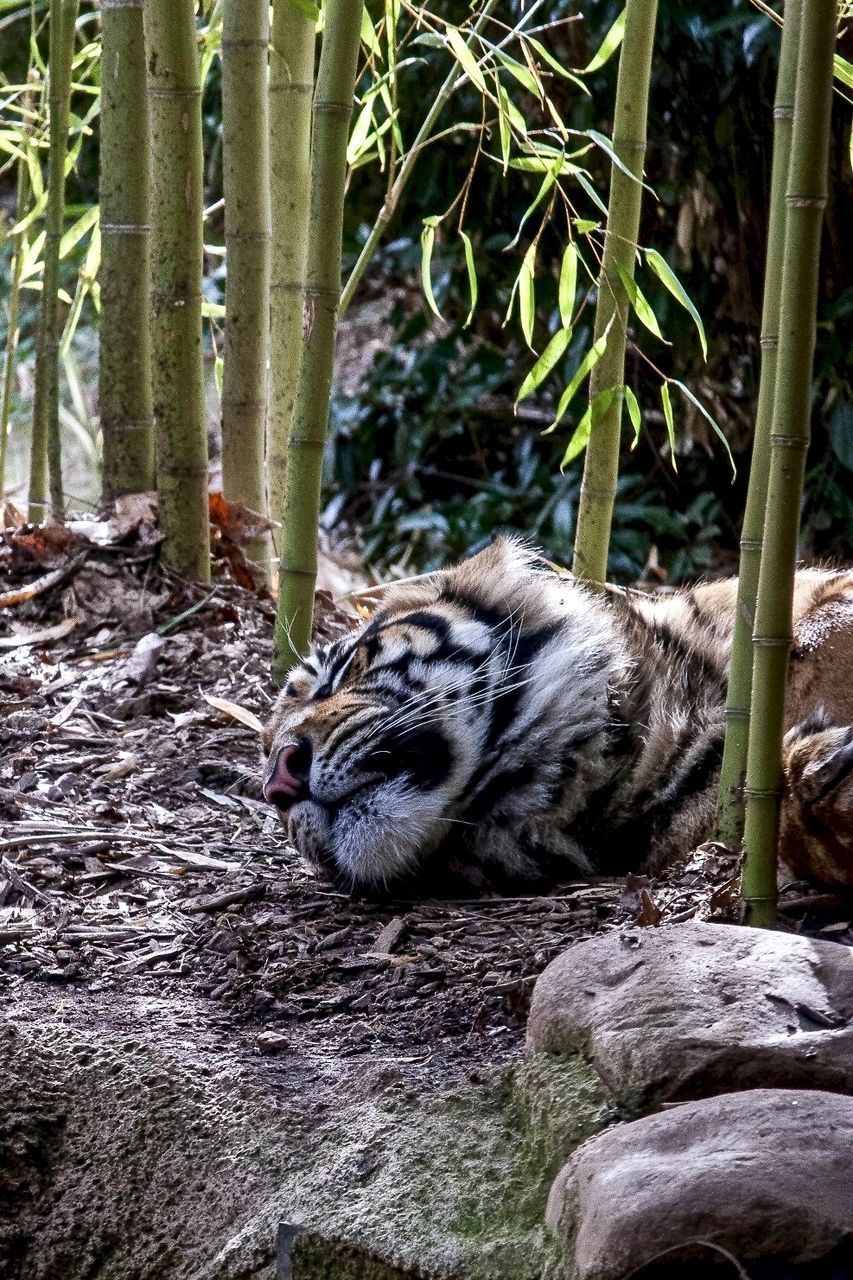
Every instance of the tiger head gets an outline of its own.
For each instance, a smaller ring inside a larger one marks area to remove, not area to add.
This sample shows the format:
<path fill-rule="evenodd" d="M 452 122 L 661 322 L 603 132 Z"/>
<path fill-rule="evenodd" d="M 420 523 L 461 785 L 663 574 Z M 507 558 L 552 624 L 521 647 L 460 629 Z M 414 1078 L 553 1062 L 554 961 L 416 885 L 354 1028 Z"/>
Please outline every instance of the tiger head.
<path fill-rule="evenodd" d="M 382 887 L 440 864 L 487 868 L 487 875 L 513 880 L 536 878 L 555 857 L 590 871 L 570 828 L 587 792 L 600 784 L 602 749 L 610 725 L 609 696 L 619 665 L 606 610 L 595 608 L 585 587 L 550 570 L 532 551 L 516 541 L 502 537 L 459 566 L 389 588 L 378 611 L 358 631 L 320 647 L 291 670 L 265 733 L 264 797 L 279 808 L 298 853 L 346 886 Z"/>

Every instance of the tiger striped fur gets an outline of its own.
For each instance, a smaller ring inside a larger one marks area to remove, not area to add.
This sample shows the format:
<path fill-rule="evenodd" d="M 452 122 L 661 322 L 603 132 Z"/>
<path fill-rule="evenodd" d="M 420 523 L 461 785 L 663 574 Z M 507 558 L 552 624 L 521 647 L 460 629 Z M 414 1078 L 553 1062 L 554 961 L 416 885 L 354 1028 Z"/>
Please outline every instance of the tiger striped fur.
<path fill-rule="evenodd" d="M 548 881 L 578 873 L 620 872 L 666 863 L 710 834 L 724 729 L 723 712 L 736 586 L 733 579 L 666 595 L 591 591 L 577 580 L 552 572 L 528 547 L 502 537 L 457 567 L 389 588 L 380 609 L 360 630 L 317 650 L 292 670 L 266 732 L 265 795 L 281 808 L 297 851 L 347 885 L 379 886 L 418 874 L 432 892 L 451 868 L 494 889 Z M 808 571 L 798 575 L 795 609 L 798 644 L 792 664 L 792 724 L 789 747 L 802 793 L 813 790 L 807 804 L 788 794 L 783 829 L 793 846 L 815 841 L 824 850 L 821 879 L 853 879 L 853 575 Z M 832 827 L 834 806 L 849 806 L 830 857 L 812 811 L 817 793 Z M 802 856 L 786 847 L 789 863 L 801 870 Z M 845 670 L 835 661 L 840 641 Z"/>

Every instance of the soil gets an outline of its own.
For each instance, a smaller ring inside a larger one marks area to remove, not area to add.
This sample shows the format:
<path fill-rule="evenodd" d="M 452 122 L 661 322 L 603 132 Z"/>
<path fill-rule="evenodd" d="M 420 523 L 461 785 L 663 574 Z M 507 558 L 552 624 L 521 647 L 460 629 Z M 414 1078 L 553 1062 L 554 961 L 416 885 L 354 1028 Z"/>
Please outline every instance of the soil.
<path fill-rule="evenodd" d="M 342 1061 L 386 1063 L 440 1082 L 511 1057 L 521 1042 L 531 985 L 550 959 L 576 941 L 602 930 L 692 917 L 733 918 L 738 869 L 724 852 L 709 845 L 657 884 L 643 877 L 568 883 L 543 896 L 420 901 L 351 899 L 315 877 L 289 847 L 277 816 L 259 794 L 260 758 L 256 732 L 233 714 L 267 715 L 275 694 L 269 675 L 274 610 L 267 594 L 253 586 L 227 511 L 217 511 L 215 579 L 210 587 L 187 583 L 163 566 L 153 505 L 130 499 L 100 521 L 34 529 L 19 521 L 0 540 L 0 985 L 7 1010 L 43 986 L 45 1015 L 83 995 L 79 1016 L 99 1019 L 128 1000 L 202 1005 L 209 1032 L 285 1068 L 291 1081 L 335 1073 Z M 816 927 L 826 936 L 853 943 L 848 910 L 826 901 L 817 917 L 799 890 L 791 927 Z M 324 590 L 318 594 L 318 631 L 326 637 L 354 625 L 356 612 Z"/>

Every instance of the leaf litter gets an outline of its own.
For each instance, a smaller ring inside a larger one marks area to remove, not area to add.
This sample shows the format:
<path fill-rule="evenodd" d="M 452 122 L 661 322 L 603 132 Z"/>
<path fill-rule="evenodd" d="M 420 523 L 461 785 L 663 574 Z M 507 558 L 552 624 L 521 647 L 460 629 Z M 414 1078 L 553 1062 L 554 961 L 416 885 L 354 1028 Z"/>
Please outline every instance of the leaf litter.
<path fill-rule="evenodd" d="M 211 587 L 185 582 L 162 564 L 151 497 L 137 495 L 102 519 L 35 529 L 18 520 L 0 536 L 1 641 L 28 631 L 32 642 L 0 652 L 0 987 L 8 1006 L 18 992 L 40 982 L 73 993 L 200 998 L 241 1035 L 249 1031 L 260 1054 L 283 1057 L 290 1069 L 354 1056 L 430 1066 L 431 1079 L 518 1051 L 534 979 L 550 960 L 573 943 L 605 929 L 691 918 L 733 918 L 737 908 L 737 866 L 718 846 L 702 846 L 689 863 L 658 879 L 572 881 L 545 895 L 414 901 L 353 900 L 312 875 L 291 849 L 277 815 L 262 799 L 257 731 L 275 699 L 269 673 L 274 609 L 269 596 L 229 563 L 238 539 L 232 514 Z M 353 627 L 359 614 L 320 583 L 317 631 L 326 640 Z M 844 909 L 826 928 L 825 936 L 853 942 Z M 790 928 L 804 928 L 811 917 L 801 892 Z"/>

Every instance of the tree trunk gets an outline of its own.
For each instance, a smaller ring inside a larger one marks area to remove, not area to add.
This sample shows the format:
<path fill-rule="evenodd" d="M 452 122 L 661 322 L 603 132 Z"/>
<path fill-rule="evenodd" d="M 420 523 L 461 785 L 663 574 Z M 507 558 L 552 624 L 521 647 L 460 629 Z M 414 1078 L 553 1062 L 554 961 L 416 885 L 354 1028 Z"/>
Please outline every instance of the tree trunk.
<path fill-rule="evenodd" d="M 272 669 L 279 680 L 310 642 L 317 563 L 317 537 L 323 457 L 333 370 L 337 310 L 341 287 L 341 252 L 347 136 L 352 110 L 363 0 L 328 0 L 325 27 L 313 111 L 309 236 L 304 315 L 305 340 L 289 454 L 287 492 L 281 536 L 281 572 Z"/>
<path fill-rule="evenodd" d="M 108 498 L 123 493 L 149 490 L 154 488 L 154 429 L 151 382 L 151 333 L 149 267 L 149 174 L 144 158 L 148 153 L 148 118 L 142 0 L 101 0 L 102 28 L 100 147 L 101 309 L 99 371 L 100 416 L 103 441 L 103 493 Z"/>
<path fill-rule="evenodd" d="M 815 336 L 821 231 L 827 192 L 827 174 L 837 0 L 810 0 L 804 7 L 798 58 L 790 163 L 787 191 L 777 371 L 766 512 L 756 607 L 753 677 L 746 785 L 744 898 L 751 923 L 773 925 L 776 905 L 776 846 L 782 773 L 781 762 L 787 672 L 790 648 L 793 590 L 805 457 L 809 441 L 811 382 Z"/>
<path fill-rule="evenodd" d="M 37 335 L 29 499 L 29 519 L 41 520 L 47 512 L 48 477 L 52 515 L 61 519 L 64 506 L 59 428 L 59 348 L 61 333 L 59 322 L 59 250 L 64 220 L 65 167 L 67 144 L 71 75 L 79 0 L 51 0 L 49 38 L 49 154 L 43 284 Z"/>
<path fill-rule="evenodd" d="M 269 43 L 269 0 L 223 0 L 222 73 L 223 167 L 227 261 L 225 338 L 222 395 L 222 454 L 223 488 L 226 499 L 240 503 L 263 518 L 267 513 L 265 470 L 265 440 L 269 338 L 270 216 L 267 62 Z M 246 553 L 268 580 L 270 568 L 270 545 L 268 536 L 260 535 L 247 542 Z"/>
<path fill-rule="evenodd" d="M 731 847 L 739 846 L 743 835 L 744 809 L 743 788 L 746 768 L 753 659 L 752 636 L 763 538 L 779 339 L 779 306 L 783 261 L 786 211 L 785 204 L 789 165 L 802 0 L 786 0 L 774 111 L 774 138 L 761 337 L 762 360 L 753 448 L 740 547 L 739 581 L 731 664 L 726 707 L 726 733 L 718 800 L 717 837 Z"/>
<path fill-rule="evenodd" d="M 179 572 L 203 581 L 210 580 L 207 480 L 208 472 L 201 329 L 202 235 L 202 156 L 201 95 L 193 0 L 145 0 L 144 18 L 150 125 L 151 279 L 153 374 L 153 401 L 157 443 L 157 475 L 165 557 Z"/>
<path fill-rule="evenodd" d="M 625 32 L 620 56 L 612 142 L 615 153 L 634 178 L 612 163 L 607 227 L 594 328 L 594 340 L 598 340 L 609 330 L 606 348 L 590 374 L 589 401 L 593 407 L 599 395 L 613 388 L 618 390 L 594 419 L 585 458 L 574 547 L 573 572 L 595 584 L 605 583 L 609 544 L 618 473 L 624 378 L 624 366 L 629 304 L 619 268 L 633 280 L 641 210 L 643 165 L 646 146 L 648 97 L 658 0 L 627 0 Z"/>
<path fill-rule="evenodd" d="M 310 191 L 311 96 L 313 92 L 316 37 L 316 21 L 291 0 L 274 0 L 270 65 L 270 137 L 272 212 L 272 256 L 270 302 L 271 356 L 270 365 L 270 407 L 267 457 L 270 514 L 278 522 L 284 519 L 289 439 L 293 420 L 303 345 L 303 310 L 307 256 Z M 281 533 L 275 527 L 272 537 L 277 554 L 281 555 Z"/>

